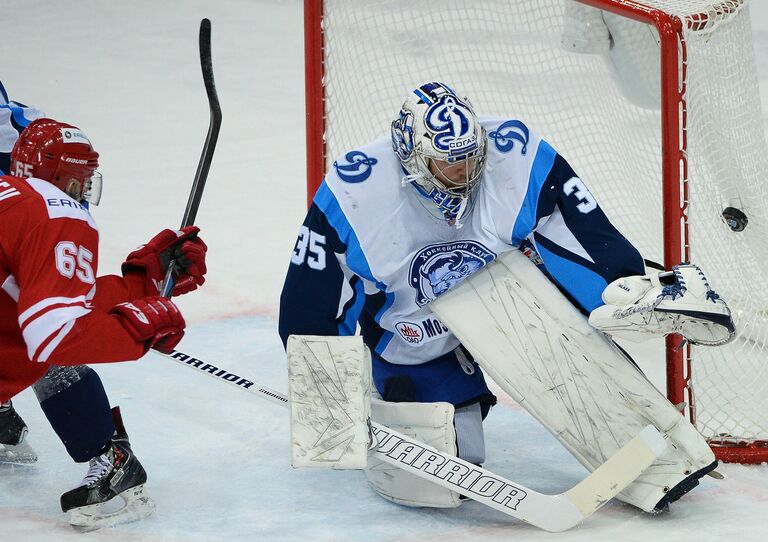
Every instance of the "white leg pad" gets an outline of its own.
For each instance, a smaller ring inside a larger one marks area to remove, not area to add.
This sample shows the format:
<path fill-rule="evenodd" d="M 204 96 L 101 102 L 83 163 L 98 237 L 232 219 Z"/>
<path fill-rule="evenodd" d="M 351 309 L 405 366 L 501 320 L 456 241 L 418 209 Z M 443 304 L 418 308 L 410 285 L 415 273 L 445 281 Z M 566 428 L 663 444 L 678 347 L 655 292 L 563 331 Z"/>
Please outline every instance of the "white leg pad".
<path fill-rule="evenodd" d="M 716 459 L 703 437 L 645 377 L 618 348 L 601 333 L 590 326 L 584 317 L 524 255 L 515 251 L 507 253 L 430 304 L 431 308 L 472 354 L 485 372 L 516 401 L 535 417 L 587 468 L 594 470 L 651 422 L 668 441 L 667 450 L 617 497 L 650 512 L 668 491 L 690 475 L 711 465 Z"/>
<path fill-rule="evenodd" d="M 432 446 L 438 450 L 455 456 L 457 452 L 456 443 L 456 436 L 453 423 L 454 415 L 454 408 L 451 404 L 442 402 L 432 403 L 414 403 L 410 402 L 396 403 L 382 401 L 374 395 L 371 401 L 372 419 L 377 422 Z M 461 503 L 459 494 L 429 482 L 392 465 L 370 457 L 365 474 L 369 481 L 380 495 L 388 500 L 405 506 L 447 508 L 458 507 Z"/>

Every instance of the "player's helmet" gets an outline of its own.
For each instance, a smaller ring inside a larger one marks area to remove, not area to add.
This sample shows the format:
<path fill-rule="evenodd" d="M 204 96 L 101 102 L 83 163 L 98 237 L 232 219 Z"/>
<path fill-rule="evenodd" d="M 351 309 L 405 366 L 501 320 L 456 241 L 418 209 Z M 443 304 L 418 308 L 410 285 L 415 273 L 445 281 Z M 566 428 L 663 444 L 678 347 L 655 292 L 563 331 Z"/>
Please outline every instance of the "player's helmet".
<path fill-rule="evenodd" d="M 408 174 L 404 181 L 413 183 L 422 193 L 432 199 L 449 219 L 458 219 L 465 211 L 470 194 L 478 185 L 486 163 L 487 143 L 487 133 L 478 120 L 468 99 L 460 96 L 444 83 L 430 82 L 421 85 L 412 92 L 405 101 L 398 117 L 392 122 L 391 133 L 394 150 Z"/>
<path fill-rule="evenodd" d="M 11 174 L 21 177 L 35 177 L 49 182 L 79 202 L 86 201 L 97 205 L 101 191 L 101 176 L 96 170 L 98 166 L 98 153 L 94 150 L 88 137 L 77 127 L 48 118 L 41 118 L 33 121 L 24 129 L 14 146 L 11 156 Z"/>

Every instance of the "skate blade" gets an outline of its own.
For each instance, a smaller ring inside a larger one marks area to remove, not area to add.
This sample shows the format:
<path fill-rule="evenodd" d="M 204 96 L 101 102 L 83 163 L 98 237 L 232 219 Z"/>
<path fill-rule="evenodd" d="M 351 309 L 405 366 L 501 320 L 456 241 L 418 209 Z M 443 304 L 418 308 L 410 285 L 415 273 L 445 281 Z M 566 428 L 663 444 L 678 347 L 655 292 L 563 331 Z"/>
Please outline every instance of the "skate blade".
<path fill-rule="evenodd" d="M 103 503 L 99 503 L 70 510 L 69 515 L 69 524 L 80 531 L 86 532 L 140 520 L 150 515 L 154 510 L 155 504 L 144 492 L 143 484 L 130 489 Z M 109 504 L 114 504 L 118 498 L 124 502 L 124 506 L 114 511 L 108 512 Z"/>
<path fill-rule="evenodd" d="M 35 463 L 38 459 L 37 455 L 29 444 L 24 439 L 17 445 L 0 444 L 0 464 L 28 464 Z"/>

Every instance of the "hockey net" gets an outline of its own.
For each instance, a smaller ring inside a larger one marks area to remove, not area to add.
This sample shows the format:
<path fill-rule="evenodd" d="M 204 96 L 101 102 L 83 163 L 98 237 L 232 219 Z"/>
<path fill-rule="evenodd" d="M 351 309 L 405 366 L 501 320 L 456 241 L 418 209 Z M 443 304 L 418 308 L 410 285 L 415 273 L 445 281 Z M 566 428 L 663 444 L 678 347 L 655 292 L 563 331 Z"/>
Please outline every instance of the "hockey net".
<path fill-rule="evenodd" d="M 667 340 L 667 395 L 675 403 L 687 403 L 687 412 L 721 459 L 744 462 L 768 461 L 768 291 L 761 280 L 768 257 L 768 155 L 764 135 L 747 0 L 718 1 L 692 0 L 541 0 L 526 2 L 444 0 L 438 4 L 396 0 L 306 0 L 308 189 L 311 197 L 328 164 L 345 151 L 385 134 L 408 91 L 424 81 L 443 80 L 468 96 L 480 114 L 519 118 L 552 143 L 591 188 L 610 218 L 647 258 L 670 266 L 687 260 L 698 264 L 732 307 L 739 334 L 735 342 L 720 348 L 680 347 L 679 337 Z M 735 232 L 722 217 L 728 207 L 745 213 L 749 225 Z"/>

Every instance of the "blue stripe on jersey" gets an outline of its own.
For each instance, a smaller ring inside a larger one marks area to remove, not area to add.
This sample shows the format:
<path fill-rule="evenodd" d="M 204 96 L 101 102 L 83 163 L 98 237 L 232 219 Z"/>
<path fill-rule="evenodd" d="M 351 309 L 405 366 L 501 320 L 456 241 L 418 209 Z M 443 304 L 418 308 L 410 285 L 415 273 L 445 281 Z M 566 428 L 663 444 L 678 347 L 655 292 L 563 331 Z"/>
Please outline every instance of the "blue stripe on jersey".
<path fill-rule="evenodd" d="M 541 140 L 530 172 L 527 191 L 524 201 L 513 227 L 511 242 L 515 246 L 519 246 L 536 226 L 538 218 L 538 202 L 542 187 L 552 169 L 557 152 L 545 141 Z"/>
<path fill-rule="evenodd" d="M 392 305 L 394 303 L 395 297 L 394 293 L 390 292 L 383 292 L 386 298 L 384 305 L 381 308 L 376 314 L 374 318 L 377 323 L 380 323 L 383 316 L 389 309 Z"/>
<path fill-rule="evenodd" d="M 9 98 L 5 88 L 1 80 L 0 83 L 0 95 L 3 99 L 3 103 L 7 103 L 9 102 Z"/>
<path fill-rule="evenodd" d="M 346 217 L 333 193 L 325 181 L 320 186 L 314 198 L 314 202 L 327 218 L 329 223 L 337 232 L 341 240 L 347 247 L 347 266 L 358 275 L 374 283 L 382 290 L 386 289 L 385 285 L 375 279 L 354 230 Z"/>
<path fill-rule="evenodd" d="M 358 279 L 354 287 L 355 294 L 355 300 L 352 306 L 347 309 L 345 317 L 339 326 L 339 336 L 351 336 L 356 334 L 357 328 L 357 321 L 365 301 L 364 283 Z"/>
<path fill-rule="evenodd" d="M 392 339 L 394 335 L 391 331 L 384 331 L 382 336 L 378 343 L 374 348 L 374 350 L 377 354 L 381 355 L 387 347 L 389 343 Z"/>
<path fill-rule="evenodd" d="M 536 248 L 543 260 L 547 270 L 563 288 L 568 291 L 585 310 L 589 312 L 604 304 L 601 295 L 607 285 L 606 280 L 597 273 L 561 256 L 557 255 L 543 247 L 541 243 L 537 243 Z"/>
<path fill-rule="evenodd" d="M 17 104 L 16 102 L 12 102 L 8 104 L 0 104 L 0 108 L 9 109 L 12 115 L 14 120 L 22 129 L 26 127 L 31 121 L 24 116 L 24 109 L 26 109 L 26 106 L 22 106 L 22 104 Z"/>
<path fill-rule="evenodd" d="M 386 297 L 386 300 L 384 304 L 376 314 L 374 318 L 377 324 L 380 324 L 382 317 L 390 308 L 395 301 L 395 297 L 394 293 L 388 292 L 383 292 Z M 374 351 L 380 354 L 384 351 L 393 337 L 393 332 L 384 331 L 384 333 L 374 349 Z"/>

